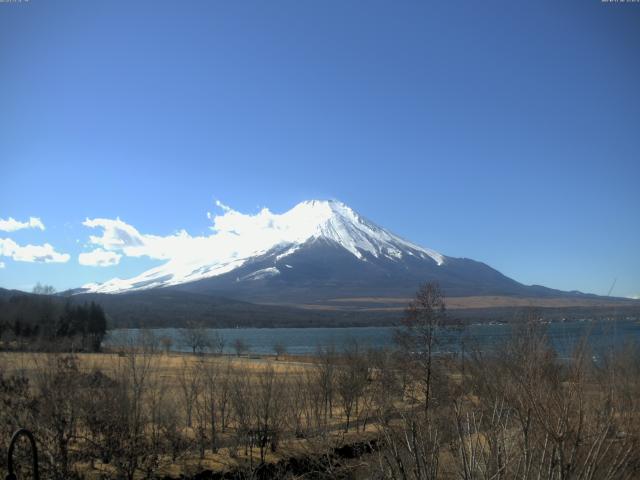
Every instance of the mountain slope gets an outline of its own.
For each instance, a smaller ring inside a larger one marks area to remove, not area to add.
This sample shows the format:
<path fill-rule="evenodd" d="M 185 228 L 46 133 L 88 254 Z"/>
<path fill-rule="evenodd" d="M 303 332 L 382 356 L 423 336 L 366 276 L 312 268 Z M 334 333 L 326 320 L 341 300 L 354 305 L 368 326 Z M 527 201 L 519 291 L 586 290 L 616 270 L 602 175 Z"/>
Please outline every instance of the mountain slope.
<path fill-rule="evenodd" d="M 440 265 L 433 261 L 416 255 L 398 259 L 364 253 L 361 258 L 357 258 L 333 241 L 321 238 L 308 241 L 284 258 L 279 248 L 250 260 L 232 272 L 174 287 L 181 290 L 202 293 L 219 293 L 256 302 L 282 301 L 296 303 L 302 301 L 321 301 L 337 297 L 370 296 L 394 296 L 411 294 L 421 282 L 433 280 L 438 281 L 449 296 L 494 294 L 525 295 L 527 288 L 483 264 L 471 260 L 448 258 Z"/>
<path fill-rule="evenodd" d="M 577 292 L 568 293 L 537 286 L 525 286 L 483 263 L 468 259 L 449 257 L 405 240 L 361 216 L 344 204 L 336 201 L 307 201 L 280 215 L 263 211 L 258 227 L 237 222 L 231 227 L 223 225 L 216 235 L 220 248 L 213 247 L 184 261 L 171 260 L 132 279 L 114 279 L 103 284 L 88 284 L 80 291 L 86 293 L 109 293 L 140 292 L 160 288 L 177 291 L 220 296 L 258 303 L 287 304 L 320 304 L 340 298 L 381 296 L 386 297 L 411 296 L 420 283 L 433 280 L 439 282 L 448 297 L 492 295 L 547 298 L 583 295 Z"/>

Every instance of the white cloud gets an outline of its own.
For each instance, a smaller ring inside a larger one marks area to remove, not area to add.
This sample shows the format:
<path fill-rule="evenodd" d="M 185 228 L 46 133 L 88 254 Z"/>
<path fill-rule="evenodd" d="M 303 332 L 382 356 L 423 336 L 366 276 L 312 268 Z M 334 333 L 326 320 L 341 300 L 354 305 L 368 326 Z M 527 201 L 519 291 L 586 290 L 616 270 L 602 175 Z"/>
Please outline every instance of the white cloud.
<path fill-rule="evenodd" d="M 4 269 L 6 267 L 5 263 L 0 261 L 0 269 Z"/>
<path fill-rule="evenodd" d="M 28 245 L 22 246 L 10 239 L 6 238 L 0 238 L 0 256 L 11 257 L 14 261 L 48 263 L 66 263 L 70 258 L 69 254 L 56 252 L 53 246 L 48 243 L 41 245 Z"/>
<path fill-rule="evenodd" d="M 11 232 L 16 231 L 22 229 L 33 228 L 37 228 L 41 230 L 45 230 L 45 226 L 39 217 L 30 217 L 28 221 L 22 222 L 18 221 L 11 217 L 6 220 L 0 218 L 0 231 Z"/>
<path fill-rule="evenodd" d="M 89 236 L 89 242 L 108 251 L 122 252 L 125 256 L 136 257 L 148 256 L 153 259 L 169 260 L 188 247 L 193 241 L 203 237 L 192 237 L 184 230 L 165 237 L 140 233 L 136 228 L 124 222 L 118 218 L 114 219 L 97 218 L 95 219 L 86 219 L 82 225 L 92 228 L 101 228 L 103 234 L 99 236 L 93 235 Z"/>
<path fill-rule="evenodd" d="M 90 236 L 89 240 L 93 244 L 100 245 L 109 250 L 124 249 L 142 246 L 144 242 L 141 234 L 132 226 L 122 221 L 118 218 L 114 220 L 102 218 L 90 219 L 87 218 L 83 223 L 84 226 L 91 228 L 103 228 L 102 236 Z"/>
<path fill-rule="evenodd" d="M 112 251 L 108 251 L 98 248 L 92 251 L 79 254 L 78 260 L 81 265 L 102 267 L 113 266 L 119 264 L 122 255 Z"/>
<path fill-rule="evenodd" d="M 292 242 L 308 238 L 318 223 L 317 215 L 327 215 L 328 211 L 314 210 L 302 205 L 283 214 L 275 214 L 265 208 L 254 214 L 243 214 L 217 201 L 216 205 L 222 210 L 221 214 L 209 214 L 213 231 L 210 235 L 200 236 L 192 236 L 183 230 L 166 236 L 161 236 L 141 233 L 136 228 L 120 219 L 97 218 L 84 220 L 83 225 L 90 228 L 101 229 L 100 235 L 89 236 L 89 243 L 93 248 L 97 248 L 131 257 L 147 257 L 158 260 L 167 260 L 166 264 L 177 275 L 192 272 L 192 266 L 220 262 L 227 264 L 269 249 L 277 244 Z"/>
<path fill-rule="evenodd" d="M 225 213 L 233 211 L 232 208 L 224 204 L 219 200 L 216 200 L 215 202 L 216 206 L 222 209 Z"/>

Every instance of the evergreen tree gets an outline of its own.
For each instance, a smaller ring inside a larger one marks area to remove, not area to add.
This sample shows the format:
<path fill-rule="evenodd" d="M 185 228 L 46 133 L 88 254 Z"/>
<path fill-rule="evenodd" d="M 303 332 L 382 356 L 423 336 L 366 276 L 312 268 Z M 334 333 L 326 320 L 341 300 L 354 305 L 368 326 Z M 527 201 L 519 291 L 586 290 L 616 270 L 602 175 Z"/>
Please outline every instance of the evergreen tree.
<path fill-rule="evenodd" d="M 70 333 L 73 315 L 73 309 L 70 301 L 68 299 L 64 307 L 63 311 L 58 318 L 57 324 L 56 326 L 55 337 L 66 337 L 70 335 Z"/>
<path fill-rule="evenodd" d="M 89 322 L 88 327 L 88 331 L 90 338 L 92 350 L 99 351 L 101 343 L 105 335 L 107 326 L 106 317 L 104 311 L 101 306 L 92 301 L 90 305 L 88 318 Z"/>

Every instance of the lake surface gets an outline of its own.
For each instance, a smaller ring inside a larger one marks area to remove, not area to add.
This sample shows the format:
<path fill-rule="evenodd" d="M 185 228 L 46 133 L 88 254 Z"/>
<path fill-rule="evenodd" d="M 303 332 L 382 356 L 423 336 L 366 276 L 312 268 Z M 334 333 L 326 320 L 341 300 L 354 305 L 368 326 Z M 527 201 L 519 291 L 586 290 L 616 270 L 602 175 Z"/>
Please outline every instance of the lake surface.
<path fill-rule="evenodd" d="M 239 338 L 248 345 L 250 354 L 274 354 L 274 345 L 281 342 L 286 348 L 287 353 L 297 355 L 314 353 L 320 348 L 334 347 L 338 350 L 345 348 L 350 342 L 356 341 L 361 348 L 385 348 L 394 346 L 393 334 L 395 327 L 353 327 L 349 328 L 246 328 L 209 330 L 221 335 L 225 342 L 224 353 L 234 353 L 233 342 Z M 629 341 L 640 342 L 640 322 L 637 318 L 613 321 L 576 321 L 552 323 L 543 326 L 554 348 L 563 356 L 568 355 L 580 339 L 586 335 L 590 344 L 595 352 L 615 346 L 620 346 Z M 483 350 L 489 350 L 512 336 L 514 331 L 512 326 L 504 324 L 469 325 L 464 331 L 443 331 L 441 336 L 443 340 L 441 349 L 445 351 L 458 351 L 462 348 L 479 348 Z M 105 346 L 119 346 L 134 343 L 141 333 L 139 329 L 119 329 L 110 331 L 104 342 Z M 190 351 L 190 347 L 183 342 L 183 330 L 175 328 L 151 330 L 155 338 L 168 337 L 172 339 L 172 351 Z"/>

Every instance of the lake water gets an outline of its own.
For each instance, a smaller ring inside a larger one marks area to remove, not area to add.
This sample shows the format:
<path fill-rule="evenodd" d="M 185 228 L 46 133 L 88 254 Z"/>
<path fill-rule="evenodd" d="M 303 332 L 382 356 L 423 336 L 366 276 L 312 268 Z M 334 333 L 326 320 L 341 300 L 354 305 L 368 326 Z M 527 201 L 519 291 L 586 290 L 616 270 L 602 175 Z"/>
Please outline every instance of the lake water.
<path fill-rule="evenodd" d="M 384 348 L 393 346 L 393 327 L 354 327 L 352 328 L 254 328 L 220 329 L 213 330 L 222 336 L 225 342 L 225 353 L 234 353 L 233 342 L 238 339 L 243 340 L 252 354 L 273 354 L 275 344 L 280 343 L 286 347 L 287 353 L 297 355 L 313 353 L 319 348 L 334 346 L 338 351 L 354 340 L 363 348 Z M 581 338 L 586 335 L 594 351 L 621 345 L 629 341 L 640 341 L 640 322 L 637 318 L 613 321 L 576 321 L 553 323 L 544 326 L 552 344 L 562 356 L 567 355 Z M 459 351 L 463 344 L 468 348 L 477 348 L 489 350 L 510 337 L 513 333 L 513 326 L 502 324 L 469 325 L 464 331 L 443 331 L 441 336 L 443 340 L 441 349 L 448 351 Z M 105 346 L 125 345 L 136 339 L 141 332 L 136 329 L 119 329 L 110 331 L 104 343 Z M 156 338 L 167 337 L 172 338 L 172 350 L 177 351 L 189 351 L 190 349 L 183 341 L 182 329 L 169 328 L 152 330 Z"/>

